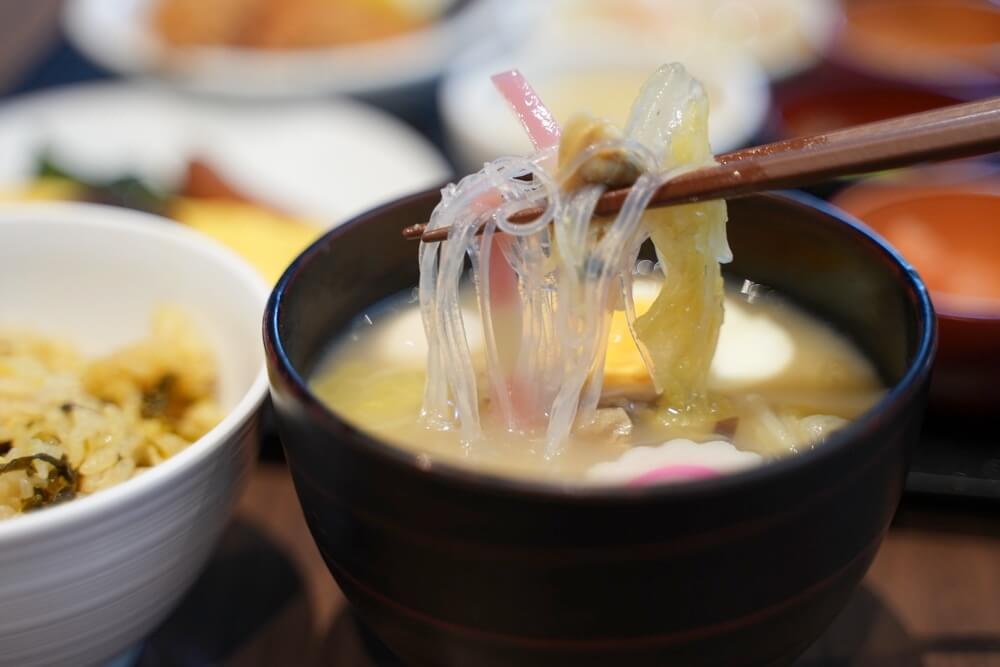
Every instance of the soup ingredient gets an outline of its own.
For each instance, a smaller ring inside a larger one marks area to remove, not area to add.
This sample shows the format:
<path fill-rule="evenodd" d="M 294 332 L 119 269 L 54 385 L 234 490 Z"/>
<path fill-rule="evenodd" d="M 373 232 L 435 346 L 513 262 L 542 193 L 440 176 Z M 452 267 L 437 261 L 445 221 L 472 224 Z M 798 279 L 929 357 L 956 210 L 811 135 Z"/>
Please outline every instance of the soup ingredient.
<path fill-rule="evenodd" d="M 365 310 L 333 345 L 310 379 L 310 386 L 325 403 L 356 427 L 418 455 L 425 464 L 453 464 L 491 473 L 563 483 L 588 482 L 587 471 L 596 464 L 614 462 L 630 449 L 683 438 L 699 443 L 721 440 L 744 452 L 755 452 L 766 461 L 808 450 L 876 403 L 884 392 L 876 372 L 858 349 L 831 327 L 761 286 L 735 283 L 727 288 L 726 314 L 708 381 L 708 391 L 720 407 L 716 421 L 689 422 L 663 419 L 652 382 L 631 337 L 623 310 L 616 311 L 613 320 L 623 338 L 617 343 L 609 336 L 605 384 L 592 420 L 576 425 L 560 454 L 549 456 L 541 438 L 530 439 L 491 420 L 495 414 L 488 395 L 479 400 L 484 420 L 484 436 L 470 446 L 456 429 L 442 431 L 422 426 L 419 416 L 426 375 L 426 359 L 400 352 L 398 332 L 411 326 L 419 310 L 410 290 Z M 636 308 L 640 313 L 656 296 L 661 273 L 644 273 L 653 263 L 644 259 L 642 278 L 635 281 Z M 484 342 L 480 339 L 472 348 L 473 371 L 480 386 L 486 382 Z M 460 295 L 464 308 L 475 307 L 475 286 L 466 283 Z M 411 338 L 419 348 L 423 341 L 410 330 Z M 631 377 L 619 364 L 636 373 Z"/>
<path fill-rule="evenodd" d="M 531 326 L 530 315 L 521 312 L 517 267 L 508 259 L 516 250 L 511 239 L 494 235 L 491 228 L 484 237 L 481 247 L 486 270 L 479 282 L 487 345 L 487 355 L 491 394 L 508 429 L 525 429 L 542 419 L 536 385 L 531 381 L 530 368 L 525 368 L 524 359 L 512 346 L 498 345 L 497 340 L 517 340 L 519 328 Z M 536 151 L 544 155 L 537 163 L 540 169 L 551 165 L 553 149 L 560 144 L 561 128 L 547 107 L 542 103 L 534 89 L 516 69 L 494 75 L 491 80 L 515 114 Z M 487 189 L 475 202 L 481 205 L 495 207 L 501 203 L 502 190 Z"/>
<path fill-rule="evenodd" d="M 597 119 L 586 118 L 569 123 L 557 149 L 550 144 L 560 134 L 533 91 L 513 72 L 496 78 L 540 150 L 528 159 L 502 158 L 445 190 L 427 228 L 452 227 L 449 241 L 420 244 L 420 300 L 430 351 L 423 415 L 429 424 L 440 428 L 459 427 L 470 444 L 482 436 L 479 391 L 457 299 L 466 253 L 470 254 L 482 312 L 490 312 L 497 305 L 489 289 L 494 266 L 485 274 L 478 269 L 484 251 L 491 251 L 487 262 L 498 261 L 490 240 L 497 229 L 506 233 L 505 246 L 498 248 L 517 277 L 521 331 L 498 339 L 495 315 L 486 315 L 487 370 L 493 403 L 520 406 L 517 422 L 505 421 L 529 437 L 544 436 L 548 452 L 557 453 L 575 425 L 592 421 L 600 399 L 607 337 L 616 300 L 610 298 L 615 284 L 623 291 L 631 314 L 631 271 L 643 240 L 650 235 L 670 276 L 653 306 L 632 327 L 659 391 L 680 411 L 703 410 L 702 396 L 721 321 L 722 283 L 718 263 L 730 257 L 724 234 L 725 204 L 717 201 L 643 215 L 650 196 L 671 173 L 712 160 L 707 143 L 707 100 L 704 89 L 678 64 L 659 69 L 642 90 L 624 133 Z M 605 188 L 635 180 L 628 200 L 616 219 L 598 229 L 590 224 L 597 199 Z M 543 203 L 546 213 L 529 225 L 511 225 L 504 216 L 523 207 Z M 498 360 L 515 357 L 513 372 Z M 485 223 L 482 243 L 474 234 Z"/>
<path fill-rule="evenodd" d="M 796 453 L 820 442 L 834 432 L 847 424 L 847 420 L 837 415 L 817 414 L 810 414 L 787 404 L 778 406 L 773 405 L 761 395 L 749 394 L 739 399 L 741 412 L 748 417 L 738 421 L 734 439 L 753 442 L 757 451 L 772 455 L 787 452 Z"/>
<path fill-rule="evenodd" d="M 604 396 L 623 395 L 636 397 L 643 396 L 650 400 L 655 399 L 656 391 L 645 360 L 633 337 L 629 320 L 623 306 L 613 313 L 609 331 L 604 368 Z M 642 278 L 633 280 L 632 297 L 634 316 L 647 312 L 659 293 L 658 281 Z M 645 261 L 651 268 L 653 262 Z"/>
<path fill-rule="evenodd" d="M 222 417 L 214 398 L 216 378 L 215 360 L 205 343 L 198 337 L 189 318 L 177 309 L 165 308 L 154 315 L 150 337 L 100 359 L 85 361 L 71 344 L 23 332 L 0 332 L 0 519 L 54 504 L 116 485 L 172 456 L 212 428 Z"/>
<path fill-rule="evenodd" d="M 734 388 L 762 383 L 786 373 L 796 356 L 796 346 L 787 327 L 778 320 L 765 308 L 754 308 L 747 300 L 730 296 L 724 300 L 725 317 L 719 332 L 719 339 L 711 363 L 708 382 L 717 389 L 721 387 Z M 604 396 L 623 394 L 635 397 L 655 396 L 655 389 L 646 364 L 630 332 L 628 318 L 623 310 L 616 310 L 612 318 L 605 363 L 605 377 Z M 648 312 L 660 291 L 658 281 L 648 278 L 634 279 L 633 289 L 634 312 L 638 317 Z M 799 370 L 805 370 L 806 362 L 799 365 Z"/>
<path fill-rule="evenodd" d="M 647 211 L 644 219 L 665 277 L 659 294 L 649 310 L 635 320 L 634 328 L 638 341 L 645 351 L 656 386 L 670 408 L 681 413 L 706 410 L 706 383 L 722 320 L 723 285 L 720 264 L 732 260 L 725 233 L 726 205 L 723 200 Z M 675 170 L 714 163 L 708 143 L 708 103 L 706 94 L 697 82 L 674 69 L 662 80 L 653 79 L 641 92 L 625 132 L 645 145 L 661 152 L 662 169 Z"/>
<path fill-rule="evenodd" d="M 762 382 L 781 374 L 792 364 L 796 350 L 795 344 L 786 328 L 765 312 L 756 311 L 745 302 L 732 298 L 725 303 L 725 324 L 721 327 L 719 335 L 720 339 L 711 366 L 711 374 L 716 382 L 732 384 Z"/>
<path fill-rule="evenodd" d="M 493 75 L 492 80 L 495 86 L 511 107 L 536 150 L 546 149 L 559 143 L 561 130 L 553 115 L 541 102 L 535 90 L 517 69 Z"/>
<path fill-rule="evenodd" d="M 759 465 L 764 461 L 758 453 L 741 451 L 728 442 L 720 440 L 697 443 L 688 439 L 674 439 L 655 447 L 645 446 L 633 447 L 615 461 L 596 464 L 587 471 L 587 478 L 592 481 L 609 484 L 627 484 L 633 486 L 642 486 L 670 481 L 679 481 L 717 476 L 721 474 L 742 470 Z"/>
<path fill-rule="evenodd" d="M 405 312 L 397 317 L 389 317 L 389 323 L 380 344 L 382 355 L 392 363 L 424 369 L 427 359 L 428 348 L 419 309 Z M 466 324 L 466 333 L 472 354 L 481 353 L 483 348 L 483 333 L 473 303 L 472 307 L 464 307 L 462 313 L 463 320 Z M 381 313 L 375 313 L 368 327 L 375 327 L 375 322 L 381 319 Z M 367 333 L 359 331 L 351 335 L 360 337 Z"/>
<path fill-rule="evenodd" d="M 585 114 L 579 114 L 571 119 L 559 148 L 559 162 L 562 167 L 560 175 L 560 186 L 568 191 L 587 185 L 603 185 L 609 188 L 629 187 L 637 181 L 644 167 L 637 159 L 621 146 L 622 132 L 608 121 Z M 582 162 L 576 158 L 585 152 L 589 156 Z"/>

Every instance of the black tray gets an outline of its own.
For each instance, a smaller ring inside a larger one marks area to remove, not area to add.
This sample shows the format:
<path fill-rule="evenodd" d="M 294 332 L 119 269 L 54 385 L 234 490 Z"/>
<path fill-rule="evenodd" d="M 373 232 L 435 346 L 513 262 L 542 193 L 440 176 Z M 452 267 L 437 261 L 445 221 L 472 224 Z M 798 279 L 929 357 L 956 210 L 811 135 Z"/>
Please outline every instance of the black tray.
<path fill-rule="evenodd" d="M 995 420 L 985 417 L 975 419 L 947 418 L 930 416 L 925 423 L 920 443 L 915 451 L 906 485 L 907 493 L 977 498 L 1000 499 L 1000 443 Z"/>

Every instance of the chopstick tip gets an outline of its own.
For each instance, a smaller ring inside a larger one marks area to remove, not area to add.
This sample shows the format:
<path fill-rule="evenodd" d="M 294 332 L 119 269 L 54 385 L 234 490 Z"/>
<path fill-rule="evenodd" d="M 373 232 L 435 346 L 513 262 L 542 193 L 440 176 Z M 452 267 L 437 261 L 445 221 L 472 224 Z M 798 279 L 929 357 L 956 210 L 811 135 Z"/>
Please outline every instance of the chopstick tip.
<path fill-rule="evenodd" d="M 426 227 L 426 224 L 415 224 L 404 228 L 401 233 L 404 238 L 408 240 L 421 240 Z"/>

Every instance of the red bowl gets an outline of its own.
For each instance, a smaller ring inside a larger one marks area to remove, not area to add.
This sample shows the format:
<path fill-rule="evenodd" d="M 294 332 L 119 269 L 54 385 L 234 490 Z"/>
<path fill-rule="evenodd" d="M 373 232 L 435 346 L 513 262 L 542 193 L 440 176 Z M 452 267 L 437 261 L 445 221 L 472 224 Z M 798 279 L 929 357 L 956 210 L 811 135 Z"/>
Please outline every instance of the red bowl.
<path fill-rule="evenodd" d="M 818 134 L 852 126 L 942 107 L 962 102 L 960 98 L 918 86 L 878 79 L 844 69 L 834 64 L 827 63 L 809 74 L 778 86 L 774 92 L 772 110 L 767 129 L 770 138 L 774 140 Z"/>
<path fill-rule="evenodd" d="M 869 180 L 846 189 L 836 196 L 833 202 L 886 237 L 919 271 L 929 287 L 938 318 L 940 338 L 931 389 L 931 410 L 953 414 L 984 415 L 1000 409 L 1000 393 L 995 391 L 996 378 L 1000 376 L 1000 267 L 1000 221 L 1000 166 L 977 162 L 957 163 L 907 171 L 884 178 Z"/>
<path fill-rule="evenodd" d="M 843 4 L 843 21 L 829 53 L 830 59 L 842 66 L 878 79 L 922 86 L 967 99 L 997 94 L 1000 84 L 1000 6 L 988 0 L 846 0 Z"/>

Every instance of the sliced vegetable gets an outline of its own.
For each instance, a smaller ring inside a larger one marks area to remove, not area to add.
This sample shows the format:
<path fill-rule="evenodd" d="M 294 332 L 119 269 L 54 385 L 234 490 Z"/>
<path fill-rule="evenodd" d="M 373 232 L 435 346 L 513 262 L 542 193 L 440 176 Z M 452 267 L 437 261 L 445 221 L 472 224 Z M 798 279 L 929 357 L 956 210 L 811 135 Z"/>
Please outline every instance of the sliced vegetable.
<path fill-rule="evenodd" d="M 89 180 L 71 172 L 57 163 L 46 151 L 38 156 L 36 163 L 36 176 L 40 179 L 51 179 L 67 181 L 78 185 L 83 189 L 82 200 L 93 203 L 98 203 L 143 211 L 166 216 L 169 204 L 169 194 L 160 192 L 137 177 L 130 175 L 125 175 L 107 182 Z"/>
<path fill-rule="evenodd" d="M 38 475 L 33 462 L 40 461 L 48 464 L 52 467 L 47 476 L 47 484 L 43 487 L 36 487 L 33 495 L 22 503 L 22 510 L 26 511 L 60 503 L 73 499 L 78 491 L 79 481 L 77 475 L 64 456 L 58 459 L 48 454 L 39 453 L 13 459 L 7 463 L 0 465 L 0 475 L 17 471 L 25 471 L 30 475 Z"/>
<path fill-rule="evenodd" d="M 553 114 L 541 101 L 537 93 L 518 70 L 514 69 L 494 75 L 491 78 L 496 88 L 510 105 L 537 151 L 558 145 L 561 134 L 561 129 Z"/>

